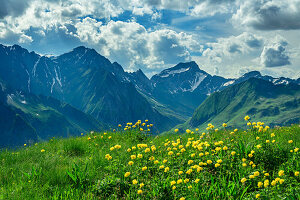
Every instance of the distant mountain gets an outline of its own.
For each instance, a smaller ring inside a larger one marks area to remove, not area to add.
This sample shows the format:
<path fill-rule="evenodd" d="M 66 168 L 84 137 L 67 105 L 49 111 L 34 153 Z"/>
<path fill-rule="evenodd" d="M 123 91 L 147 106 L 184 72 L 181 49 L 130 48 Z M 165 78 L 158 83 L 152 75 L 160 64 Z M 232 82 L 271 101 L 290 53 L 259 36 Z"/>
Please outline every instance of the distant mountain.
<path fill-rule="evenodd" d="M 169 106 L 173 110 L 185 116 L 189 117 L 197 106 L 206 99 L 208 95 L 219 89 L 222 85 L 222 84 L 232 79 L 226 79 L 222 77 L 216 76 L 212 76 L 207 73 L 199 68 L 195 62 L 189 62 L 187 63 L 181 63 L 171 68 L 163 70 L 160 74 L 154 75 L 151 79 L 153 87 L 152 94 L 158 101 Z"/>
<path fill-rule="evenodd" d="M 106 58 L 95 51 L 96 50 L 80 46 L 67 53 L 57 56 L 43 56 L 27 50 L 17 45 L 9 46 L 0 45 L 0 78 L 8 84 L 15 91 L 22 91 L 22 94 L 29 94 L 40 95 L 57 99 L 57 101 L 66 103 L 78 110 L 91 116 L 101 123 L 115 126 L 120 123 L 133 122 L 140 119 L 146 119 L 155 124 L 156 129 L 156 133 L 167 130 L 176 125 L 185 121 L 193 115 L 195 109 L 210 96 L 216 92 L 225 90 L 229 87 L 242 83 L 252 78 L 256 78 L 267 81 L 275 85 L 279 85 L 300 84 L 300 79 L 295 80 L 283 77 L 279 78 L 274 78 L 270 76 L 263 76 L 258 71 L 253 71 L 245 74 L 241 77 L 236 79 L 229 79 L 219 76 L 213 76 L 200 69 L 198 65 L 194 62 L 180 63 L 173 67 L 164 70 L 150 79 L 140 70 L 131 73 L 125 72 L 121 65 L 116 62 L 112 63 Z"/>
<path fill-rule="evenodd" d="M 100 130 L 106 127 L 89 115 L 78 110 L 69 105 L 50 97 L 38 96 L 13 90 L 7 87 L 7 85 L 2 81 L 0 81 L 0 126 L 1 130 L 0 135 L 0 148 L 9 146 L 22 145 L 25 143 L 32 143 L 38 141 L 47 139 L 54 136 L 65 137 L 69 135 L 78 135 L 82 132 L 94 130 Z"/>
<path fill-rule="evenodd" d="M 83 112 L 91 115 L 103 123 L 115 126 L 119 123 L 124 123 L 141 119 L 146 119 L 155 124 L 156 130 L 164 130 L 168 129 L 182 121 L 174 116 L 167 116 L 157 111 L 137 89 L 138 87 L 147 89 L 147 77 L 140 71 L 133 73 L 124 72 L 123 68 L 117 63 L 112 63 L 107 59 L 99 54 L 93 49 L 86 48 L 82 46 L 76 48 L 69 52 L 59 56 L 48 57 L 39 55 L 33 52 L 29 52 L 17 45 L 9 47 L 0 45 L 0 57 L 1 61 L 0 70 L 0 77 L 10 84 L 14 89 L 39 95 L 50 96 L 67 103 Z"/>
<path fill-rule="evenodd" d="M 244 116 L 249 115 L 252 121 L 261 121 L 271 125 L 281 125 L 295 123 L 300 123 L 300 85 L 294 83 L 284 84 L 277 84 L 258 78 L 251 78 L 245 81 L 229 87 L 219 92 L 216 92 L 208 97 L 195 111 L 191 119 L 184 124 L 177 127 L 184 129 L 187 128 L 193 128 L 198 127 L 203 129 L 210 123 L 220 126 L 224 122 L 231 126 L 238 127 L 245 127 L 245 121 L 243 120 Z"/>

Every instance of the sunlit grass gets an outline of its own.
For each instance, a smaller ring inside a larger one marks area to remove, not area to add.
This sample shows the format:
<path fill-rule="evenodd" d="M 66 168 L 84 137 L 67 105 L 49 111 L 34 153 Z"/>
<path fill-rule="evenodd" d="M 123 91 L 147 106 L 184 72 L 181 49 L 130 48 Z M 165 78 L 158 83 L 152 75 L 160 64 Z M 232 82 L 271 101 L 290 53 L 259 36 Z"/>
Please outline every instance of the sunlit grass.
<path fill-rule="evenodd" d="M 140 121 L 134 124 L 129 123 L 112 132 L 98 133 L 92 132 L 77 138 L 61 139 L 53 138 L 49 142 L 27 145 L 17 150 L 3 150 L 0 154 L 0 199 L 173 199 L 285 199 L 299 199 L 300 182 L 299 175 L 300 168 L 299 155 L 300 131 L 299 125 L 270 129 L 261 122 L 254 123 L 245 118 L 249 125 L 245 125 L 245 130 L 227 129 L 227 124 L 223 124 L 223 128 L 217 131 L 211 123 L 205 132 L 194 130 L 188 130 L 184 133 L 180 133 L 176 129 L 174 134 L 159 136 L 149 136 L 152 125 Z"/>

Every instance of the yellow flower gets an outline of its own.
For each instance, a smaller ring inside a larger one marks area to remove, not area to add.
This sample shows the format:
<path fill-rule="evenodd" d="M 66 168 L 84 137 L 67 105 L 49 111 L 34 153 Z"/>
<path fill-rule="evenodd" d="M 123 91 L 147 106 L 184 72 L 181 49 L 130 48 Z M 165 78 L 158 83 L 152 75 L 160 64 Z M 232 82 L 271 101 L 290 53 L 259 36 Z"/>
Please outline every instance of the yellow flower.
<path fill-rule="evenodd" d="M 169 151 L 168 154 L 169 156 L 173 155 L 173 151 Z"/>
<path fill-rule="evenodd" d="M 111 146 L 110 151 L 112 151 L 116 148 L 112 147 Z"/>
<path fill-rule="evenodd" d="M 135 178 L 132 182 L 135 186 L 138 182 Z"/>
<path fill-rule="evenodd" d="M 258 188 L 260 188 L 264 185 L 263 184 L 262 182 L 258 182 Z"/>
<path fill-rule="evenodd" d="M 291 143 L 289 144 L 293 143 L 293 140 L 289 140 L 288 143 Z"/>
<path fill-rule="evenodd" d="M 170 170 L 169 167 L 166 167 L 164 171 L 164 172 L 168 172 Z"/>
<path fill-rule="evenodd" d="M 174 186 L 173 185 L 172 190 L 175 190 L 176 188 L 176 186 Z"/>
<path fill-rule="evenodd" d="M 159 162 L 160 161 L 156 160 L 155 159 L 154 164 L 158 164 Z"/>
<path fill-rule="evenodd" d="M 112 137 L 113 136 L 109 136 L 108 139 L 111 139 Z"/>
<path fill-rule="evenodd" d="M 145 154 L 146 153 L 150 152 L 150 148 L 146 148 L 145 150 Z"/>
<path fill-rule="evenodd" d="M 216 161 L 218 162 L 216 163 L 222 163 L 222 160 L 220 159 Z"/>
<path fill-rule="evenodd" d="M 131 159 L 133 160 L 136 159 L 136 155 L 131 155 Z"/>
<path fill-rule="evenodd" d="M 128 164 L 129 166 L 130 164 L 130 166 L 134 164 L 134 162 L 133 161 L 129 161 Z"/>
<path fill-rule="evenodd" d="M 138 158 L 142 158 L 144 156 L 142 154 L 138 154 L 137 156 Z"/>
<path fill-rule="evenodd" d="M 260 138 L 261 137 L 256 137 L 256 140 L 259 140 Z"/>
<path fill-rule="evenodd" d="M 186 198 L 182 197 L 178 200 L 186 200 L 184 199 Z"/>
<path fill-rule="evenodd" d="M 142 167 L 142 171 L 143 171 L 147 170 L 147 166 L 143 166 L 145 167 Z"/>
<path fill-rule="evenodd" d="M 243 183 L 244 183 L 248 180 L 246 178 L 242 178 L 241 181 Z"/>
<path fill-rule="evenodd" d="M 257 199 L 260 198 L 260 194 L 256 194 L 256 197 Z"/>
<path fill-rule="evenodd" d="M 281 184 L 283 184 L 284 180 L 285 179 L 280 179 L 279 182 Z"/>
<path fill-rule="evenodd" d="M 260 173 L 257 171 L 255 173 L 254 171 L 254 176 L 259 176 Z"/>
<path fill-rule="evenodd" d="M 266 140 L 266 143 L 269 143 L 270 141 L 271 140 Z"/>
<path fill-rule="evenodd" d="M 170 182 L 171 186 L 176 184 L 176 181 L 172 181 Z"/>
<path fill-rule="evenodd" d="M 212 164 L 212 161 L 211 160 L 207 160 L 207 164 Z"/>
<path fill-rule="evenodd" d="M 233 156 L 237 153 L 234 151 L 232 151 L 231 154 Z"/>
<path fill-rule="evenodd" d="M 225 123 L 224 122 L 222 126 L 224 127 L 227 127 L 227 124 Z"/>
<path fill-rule="evenodd" d="M 225 146 L 224 145 L 223 150 L 228 150 L 228 148 L 229 147 Z"/>
<path fill-rule="evenodd" d="M 188 169 L 190 170 L 187 170 L 186 174 L 191 174 L 193 170 L 192 169 Z"/>
<path fill-rule="evenodd" d="M 189 181 L 189 179 L 185 179 L 184 182 L 184 183 L 188 183 Z"/>
<path fill-rule="evenodd" d="M 178 173 L 179 175 L 183 174 L 183 171 L 179 171 Z"/>
<path fill-rule="evenodd" d="M 237 132 L 238 130 L 239 129 L 234 129 L 234 132 Z"/>
<path fill-rule="evenodd" d="M 277 182 L 274 180 L 271 182 L 272 187 L 273 186 L 275 186 Z"/>
<path fill-rule="evenodd" d="M 195 183 L 198 183 L 200 180 L 201 179 L 197 179 L 196 178 Z"/>
<path fill-rule="evenodd" d="M 179 184 L 183 182 L 182 178 L 181 180 L 180 178 L 178 181 L 177 179 L 177 184 Z"/>
<path fill-rule="evenodd" d="M 161 169 L 165 168 L 164 167 L 164 165 L 162 165 L 158 168 Z"/>
<path fill-rule="evenodd" d="M 124 176 L 125 177 L 126 177 L 130 176 L 130 172 L 126 172 Z"/>
<path fill-rule="evenodd" d="M 251 118 L 248 116 L 249 115 L 245 116 L 244 120 L 245 118 L 245 121 L 247 121 Z"/>
<path fill-rule="evenodd" d="M 268 176 L 269 176 L 269 173 L 266 173 L 263 175 Z"/>
<path fill-rule="evenodd" d="M 174 132 L 176 133 L 180 130 L 177 129 L 175 129 Z"/>
<path fill-rule="evenodd" d="M 298 152 L 299 150 L 299 148 L 295 148 L 294 151 L 294 152 Z"/>
<path fill-rule="evenodd" d="M 244 162 L 247 160 L 244 158 L 241 160 Z"/>
<path fill-rule="evenodd" d="M 218 164 L 217 162 L 215 165 L 216 168 L 220 166 L 219 162 Z"/>
<path fill-rule="evenodd" d="M 281 169 L 278 173 L 279 176 L 283 176 L 284 175 L 284 171 L 282 170 Z"/>
<path fill-rule="evenodd" d="M 269 186 L 269 180 L 267 178 L 264 182 L 264 186 L 265 188 Z"/>
<path fill-rule="evenodd" d="M 249 158 L 253 157 L 253 154 L 248 154 L 248 157 L 251 157 Z"/>
<path fill-rule="evenodd" d="M 138 190 L 137 194 L 142 194 L 144 192 L 142 190 Z"/>
<path fill-rule="evenodd" d="M 91 140 L 90 136 L 89 138 L 88 136 L 88 140 Z M 26 144 L 23 145 L 26 146 Z"/>
<path fill-rule="evenodd" d="M 188 166 L 189 165 L 193 163 L 193 160 L 189 160 L 188 162 Z"/>
<path fill-rule="evenodd" d="M 272 140 L 272 143 L 275 143 L 275 140 Z"/>
<path fill-rule="evenodd" d="M 242 166 L 245 167 L 248 165 L 246 163 L 242 163 Z"/>
<path fill-rule="evenodd" d="M 252 179 L 256 177 L 254 175 L 250 175 L 249 178 Z"/>
<path fill-rule="evenodd" d="M 45 149 L 41 149 L 42 154 L 44 151 L 45 153 Z"/>
<path fill-rule="evenodd" d="M 299 176 L 299 171 L 297 171 L 293 174 L 296 176 Z"/>
<path fill-rule="evenodd" d="M 197 172 L 199 172 L 203 170 L 203 168 L 201 167 L 197 167 Z"/>
<path fill-rule="evenodd" d="M 199 131 L 198 127 L 197 129 L 196 127 L 195 131 Z"/>

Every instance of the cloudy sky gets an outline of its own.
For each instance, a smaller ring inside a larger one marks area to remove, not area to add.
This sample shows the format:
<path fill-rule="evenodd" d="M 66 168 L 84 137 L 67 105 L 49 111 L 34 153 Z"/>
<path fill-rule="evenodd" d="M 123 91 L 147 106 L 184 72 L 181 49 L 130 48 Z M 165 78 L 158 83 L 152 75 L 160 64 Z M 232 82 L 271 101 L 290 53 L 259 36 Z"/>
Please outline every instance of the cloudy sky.
<path fill-rule="evenodd" d="M 117 61 L 128 71 L 134 71 L 141 68 L 149 77 L 155 73 L 179 63 L 194 60 L 204 70 L 210 73 L 227 77 L 235 77 L 252 70 L 257 70 L 276 77 L 283 76 L 294 78 L 300 78 L 300 0 L 146 0 L 8 0 L 0 0 L 0 43 L 7 45 L 18 44 L 30 50 L 43 54 L 49 54 L 58 55 L 69 51 L 80 44 L 95 49 L 112 61 Z"/>

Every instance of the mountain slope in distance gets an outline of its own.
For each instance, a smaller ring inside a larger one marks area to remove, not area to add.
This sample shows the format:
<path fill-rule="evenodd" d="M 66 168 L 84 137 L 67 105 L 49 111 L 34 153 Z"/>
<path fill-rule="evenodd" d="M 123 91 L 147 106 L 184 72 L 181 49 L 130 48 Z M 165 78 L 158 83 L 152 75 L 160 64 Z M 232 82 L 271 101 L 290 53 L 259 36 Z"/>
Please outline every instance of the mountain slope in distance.
<path fill-rule="evenodd" d="M 82 132 L 85 132 L 93 130 L 100 130 L 106 127 L 90 116 L 78 110 L 67 104 L 61 102 L 51 97 L 39 96 L 31 94 L 27 94 L 9 89 L 3 82 L 0 82 L 0 108 L 1 112 L 0 119 L 0 125 L 1 129 L 0 136 L 0 147 L 7 147 L 23 145 L 25 143 L 33 143 L 41 140 L 45 140 L 55 136 L 62 137 L 66 137 L 70 135 L 78 135 Z"/>
<path fill-rule="evenodd" d="M 295 84 L 293 83 L 285 85 L 276 85 L 271 82 L 262 79 L 250 78 L 250 79 L 235 85 L 228 87 L 220 92 L 216 92 L 209 96 L 195 111 L 191 119 L 190 119 L 185 123 L 176 127 L 183 130 L 187 128 L 199 128 L 202 130 L 207 127 L 208 122 L 220 127 L 223 123 L 228 123 L 229 126 L 238 127 L 245 127 L 245 123 L 242 122 L 245 115 L 249 115 L 252 121 L 261 121 L 271 126 L 288 124 L 300 122 L 300 85 Z"/>

